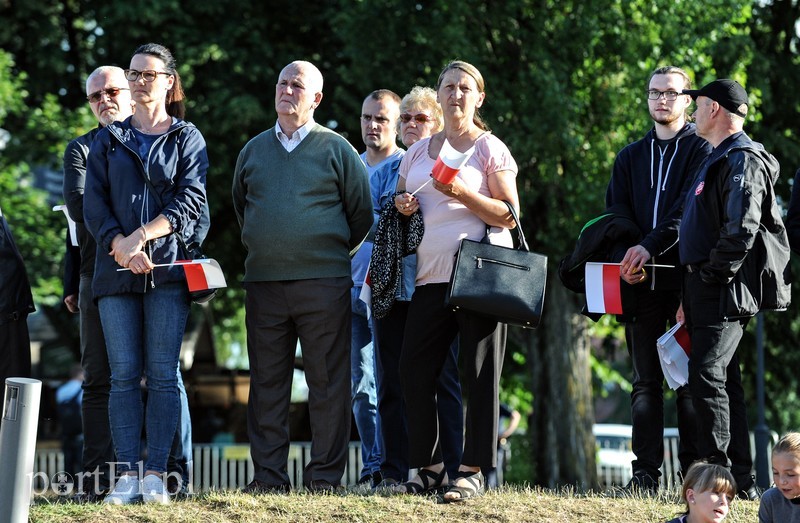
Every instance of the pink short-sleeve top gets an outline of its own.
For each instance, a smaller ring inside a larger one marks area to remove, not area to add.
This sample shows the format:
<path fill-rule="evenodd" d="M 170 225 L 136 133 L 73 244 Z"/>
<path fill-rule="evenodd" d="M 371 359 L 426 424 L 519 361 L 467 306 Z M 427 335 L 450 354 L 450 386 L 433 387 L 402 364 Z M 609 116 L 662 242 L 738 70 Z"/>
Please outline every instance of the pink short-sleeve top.
<path fill-rule="evenodd" d="M 422 187 L 430 178 L 435 161 L 429 154 L 430 138 L 424 138 L 409 148 L 400 165 L 399 176 L 405 180 L 405 187 L 409 193 L 423 187 L 414 195 L 418 198 L 425 228 L 422 240 L 417 249 L 417 262 L 416 285 L 449 282 L 460 241 L 465 238 L 478 241 L 485 235 L 486 225 L 481 219 L 456 199 L 445 195 L 435 189 L 431 183 Z M 484 196 L 491 197 L 488 182 L 489 178 L 499 171 L 510 171 L 517 175 L 517 165 L 506 145 L 487 131 L 476 140 L 474 153 L 457 175 L 464 183 Z M 490 231 L 490 242 L 497 245 L 512 246 L 512 237 L 508 229 L 493 226 Z"/>

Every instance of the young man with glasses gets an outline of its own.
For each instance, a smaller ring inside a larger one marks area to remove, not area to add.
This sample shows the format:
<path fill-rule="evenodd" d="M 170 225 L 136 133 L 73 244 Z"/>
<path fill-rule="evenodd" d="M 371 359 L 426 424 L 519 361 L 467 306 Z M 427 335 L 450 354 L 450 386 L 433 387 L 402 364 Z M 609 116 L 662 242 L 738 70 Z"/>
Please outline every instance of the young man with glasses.
<path fill-rule="evenodd" d="M 633 477 L 622 492 L 629 493 L 653 494 L 657 492 L 663 456 L 664 402 L 663 397 L 664 379 L 655 342 L 675 322 L 675 314 L 680 304 L 681 274 L 677 246 L 682 204 L 690 181 L 701 163 L 710 151 L 709 145 L 695 133 L 695 125 L 686 121 L 691 98 L 681 91 L 692 86 L 687 73 L 680 68 L 668 66 L 655 70 L 651 75 L 645 92 L 653 127 L 644 137 L 621 150 L 617 156 L 606 196 L 606 207 L 622 206 L 639 226 L 643 238 L 638 245 L 630 246 L 621 262 L 620 275 L 625 284 L 632 285 L 635 296 L 635 310 L 624 310 L 626 340 L 633 367 L 633 386 L 631 394 L 632 449 L 637 458 L 632 462 Z M 684 473 L 697 457 L 694 411 L 688 387 L 684 386 L 677 390 L 677 409 L 680 440 L 679 459 Z M 668 265 L 674 268 L 653 268 L 644 264 Z"/>

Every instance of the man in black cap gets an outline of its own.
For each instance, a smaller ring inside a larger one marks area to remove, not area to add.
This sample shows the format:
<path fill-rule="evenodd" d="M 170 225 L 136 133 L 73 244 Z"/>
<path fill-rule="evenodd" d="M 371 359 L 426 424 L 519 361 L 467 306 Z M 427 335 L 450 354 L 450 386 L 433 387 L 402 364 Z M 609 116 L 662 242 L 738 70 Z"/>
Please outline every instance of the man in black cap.
<path fill-rule="evenodd" d="M 714 149 L 700 168 L 687 194 L 680 229 L 679 253 L 686 270 L 679 321 L 685 319 L 692 341 L 689 369 L 689 385 L 698 419 L 698 445 L 701 458 L 730 468 L 738 485 L 740 498 L 753 499 L 758 497 L 752 476 L 746 410 L 736 349 L 747 321 L 761 309 L 784 309 L 790 302 L 790 288 L 785 273 L 789 259 L 788 240 L 775 197 L 774 184 L 780 174 L 778 162 L 761 144 L 751 140 L 742 130 L 748 110 L 748 97 L 742 86 L 733 80 L 714 80 L 699 90 L 685 90 L 697 103 L 695 114 L 697 134 L 708 141 Z"/>

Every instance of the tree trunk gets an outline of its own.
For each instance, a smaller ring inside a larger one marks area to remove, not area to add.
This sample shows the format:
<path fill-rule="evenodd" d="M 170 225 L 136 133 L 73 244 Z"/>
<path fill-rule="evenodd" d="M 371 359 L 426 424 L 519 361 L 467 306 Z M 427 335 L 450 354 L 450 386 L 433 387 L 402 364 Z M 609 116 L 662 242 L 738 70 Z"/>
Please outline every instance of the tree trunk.
<path fill-rule="evenodd" d="M 571 293 L 562 286 L 552 270 L 549 278 L 542 323 L 535 336 L 529 336 L 529 352 L 533 375 L 534 407 L 531 429 L 534 469 L 537 475 L 533 482 L 549 489 L 570 484 L 581 490 L 597 487 L 595 445 L 591 430 L 594 419 L 586 317 L 579 314 L 583 299 Z"/>

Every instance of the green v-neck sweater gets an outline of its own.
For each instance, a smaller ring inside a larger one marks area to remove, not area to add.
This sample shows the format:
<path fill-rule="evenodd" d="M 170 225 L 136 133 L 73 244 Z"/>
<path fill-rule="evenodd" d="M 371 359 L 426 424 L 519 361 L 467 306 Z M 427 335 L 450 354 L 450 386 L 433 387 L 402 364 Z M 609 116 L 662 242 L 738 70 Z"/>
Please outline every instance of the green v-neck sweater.
<path fill-rule="evenodd" d="M 238 157 L 233 178 L 233 203 L 241 231 L 241 239 L 247 251 L 244 282 L 292 280 L 350 276 L 350 252 L 363 241 L 373 222 L 372 206 L 367 172 L 355 149 L 340 135 L 317 124 L 293 151 L 287 152 L 276 136 L 274 127 L 262 132 L 245 145 Z"/>

